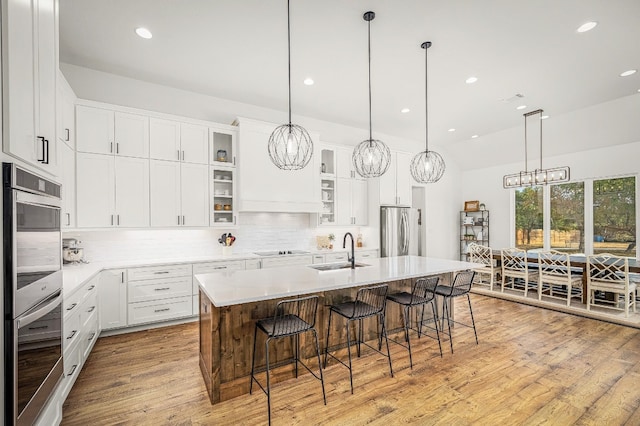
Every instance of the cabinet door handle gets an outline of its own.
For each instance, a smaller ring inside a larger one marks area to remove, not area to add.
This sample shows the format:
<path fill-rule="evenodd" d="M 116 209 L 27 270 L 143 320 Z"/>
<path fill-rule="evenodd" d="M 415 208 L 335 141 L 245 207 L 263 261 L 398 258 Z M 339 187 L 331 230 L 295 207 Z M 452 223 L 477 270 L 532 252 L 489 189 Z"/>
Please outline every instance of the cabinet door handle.
<path fill-rule="evenodd" d="M 158 271 L 154 272 L 154 274 L 167 274 L 171 272 L 169 271 Z"/>
<path fill-rule="evenodd" d="M 166 308 L 162 309 L 157 309 L 153 311 L 156 313 L 169 311 L 171 309 L 169 308 Z"/>
<path fill-rule="evenodd" d="M 95 310 L 95 306 L 90 307 L 87 311 L 89 313 L 94 311 Z"/>
<path fill-rule="evenodd" d="M 153 290 L 155 291 L 165 291 L 170 290 L 170 287 L 165 287 L 163 288 L 157 288 Z"/>
<path fill-rule="evenodd" d="M 177 218 L 177 224 L 180 225 L 181 224 L 180 221 L 180 215 L 178 215 Z"/>
<path fill-rule="evenodd" d="M 95 337 L 96 333 L 94 332 L 93 332 L 88 339 L 88 341 L 94 340 L 92 339 Z"/>
<path fill-rule="evenodd" d="M 45 138 L 41 136 L 37 136 L 37 139 L 42 141 L 42 157 L 41 159 L 38 155 L 37 161 L 39 162 L 43 162 L 45 161 L 45 157 L 44 142 Z"/>
<path fill-rule="evenodd" d="M 185 217 L 183 214 L 182 219 L 182 225 L 185 225 Z"/>
<path fill-rule="evenodd" d="M 182 161 L 186 160 L 185 159 L 185 153 L 183 149 L 182 154 Z"/>
<path fill-rule="evenodd" d="M 70 226 L 70 213 L 66 213 L 67 219 L 67 226 Z"/>
<path fill-rule="evenodd" d="M 65 128 L 65 141 L 70 141 L 70 130 L 67 128 Z"/>
<path fill-rule="evenodd" d="M 179 150 L 177 150 L 177 155 L 179 161 L 181 158 L 181 151 Z"/>
<path fill-rule="evenodd" d="M 120 225 L 119 214 L 116 215 L 117 220 L 117 224 L 118 226 Z"/>
<path fill-rule="evenodd" d="M 113 142 L 110 142 L 110 151 L 108 152 L 113 153 Z"/>
<path fill-rule="evenodd" d="M 88 291 L 90 291 L 94 289 L 95 287 L 95 285 L 91 285 L 87 290 Z"/>
<path fill-rule="evenodd" d="M 213 269 L 218 270 L 222 269 L 226 269 L 228 267 L 226 266 L 216 266 L 218 267 L 213 267 Z"/>
<path fill-rule="evenodd" d="M 233 164 L 236 165 L 236 158 L 237 157 L 233 156 Z"/>
<path fill-rule="evenodd" d="M 73 375 L 78 365 L 76 364 L 75 363 L 72 367 L 71 371 L 66 375 L 69 376 Z"/>
<path fill-rule="evenodd" d="M 67 340 L 71 339 L 77 334 L 77 330 L 73 330 L 70 335 L 66 338 Z"/>
<path fill-rule="evenodd" d="M 65 310 L 69 311 L 71 310 L 76 307 L 74 306 L 77 306 L 77 303 L 74 303 Z"/>
<path fill-rule="evenodd" d="M 114 216 L 112 213 L 111 218 L 111 226 L 115 225 L 114 224 Z"/>
<path fill-rule="evenodd" d="M 119 154 L 119 143 L 116 143 L 116 154 Z"/>
<path fill-rule="evenodd" d="M 49 164 L 49 140 L 45 139 L 44 138 L 43 155 L 45 159 L 43 162 L 43 164 Z M 46 157 L 45 155 L 46 152 Z"/>
<path fill-rule="evenodd" d="M 123 270 L 121 273 L 121 283 L 124 283 L 125 281 L 125 273 Z"/>

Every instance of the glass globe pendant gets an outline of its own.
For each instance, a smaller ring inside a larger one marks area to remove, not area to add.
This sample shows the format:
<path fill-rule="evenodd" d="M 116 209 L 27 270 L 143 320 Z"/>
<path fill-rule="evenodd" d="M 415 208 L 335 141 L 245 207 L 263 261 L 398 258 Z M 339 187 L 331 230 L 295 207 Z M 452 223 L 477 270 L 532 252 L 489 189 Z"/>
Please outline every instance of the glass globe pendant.
<path fill-rule="evenodd" d="M 313 142 L 307 130 L 298 125 L 292 124 L 291 119 L 291 65 L 290 20 L 290 1 L 287 0 L 288 47 L 288 109 L 289 117 L 288 124 L 284 124 L 276 127 L 270 136 L 268 143 L 268 151 L 271 161 L 279 168 L 283 170 L 299 170 L 304 168 L 309 162 L 313 154 Z"/>
<path fill-rule="evenodd" d="M 425 151 L 419 153 L 415 155 L 411 162 L 410 168 L 411 174 L 415 181 L 419 183 L 435 183 L 441 179 L 446 168 L 445 163 L 441 155 L 434 151 L 428 149 L 428 85 L 427 69 L 428 61 L 427 49 L 432 45 L 431 41 L 423 42 L 421 46 L 425 51 L 425 106 L 426 124 Z"/>
<path fill-rule="evenodd" d="M 389 168 L 391 156 L 391 152 L 388 146 L 384 142 L 372 138 L 371 109 L 371 50 L 370 23 L 375 17 L 375 12 L 369 11 L 363 15 L 363 19 L 368 22 L 368 52 L 369 74 L 369 139 L 360 142 L 355 148 L 352 155 L 352 162 L 357 173 L 364 178 L 378 177 L 384 174 Z"/>

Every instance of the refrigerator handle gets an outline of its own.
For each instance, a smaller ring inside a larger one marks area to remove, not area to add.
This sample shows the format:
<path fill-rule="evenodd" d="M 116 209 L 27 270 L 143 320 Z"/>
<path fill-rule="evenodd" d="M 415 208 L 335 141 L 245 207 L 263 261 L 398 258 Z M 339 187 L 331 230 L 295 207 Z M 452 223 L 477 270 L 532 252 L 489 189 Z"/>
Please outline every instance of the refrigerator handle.
<path fill-rule="evenodd" d="M 400 212 L 400 239 L 399 244 L 400 246 L 399 255 L 408 255 L 407 248 L 408 233 L 407 230 L 407 215 L 406 210 L 402 209 Z"/>
<path fill-rule="evenodd" d="M 406 255 L 409 255 L 409 245 L 410 239 L 412 236 L 410 234 L 410 230 L 409 217 L 408 210 L 404 210 L 404 218 L 405 236 L 404 243 L 405 245 L 404 250 Z"/>

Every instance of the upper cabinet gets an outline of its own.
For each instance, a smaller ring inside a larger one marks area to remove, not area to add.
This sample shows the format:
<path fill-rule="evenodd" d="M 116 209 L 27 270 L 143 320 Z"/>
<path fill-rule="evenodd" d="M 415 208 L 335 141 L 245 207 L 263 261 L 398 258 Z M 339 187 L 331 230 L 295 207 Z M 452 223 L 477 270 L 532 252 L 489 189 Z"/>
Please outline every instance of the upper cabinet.
<path fill-rule="evenodd" d="M 379 178 L 380 192 L 380 205 L 387 205 L 411 206 L 412 202 L 412 178 L 410 172 L 410 168 L 411 154 L 407 153 L 393 151 L 392 154 L 390 165 L 386 173 Z"/>
<path fill-rule="evenodd" d="M 239 207 L 241 211 L 321 213 L 323 208 L 320 192 L 321 187 L 319 170 L 321 166 L 318 154 L 319 139 L 317 134 L 310 134 L 315 146 L 314 156 L 306 167 L 300 170 L 280 170 L 270 159 L 267 148 L 270 135 L 278 125 L 249 119 L 241 118 L 239 122 L 239 172 L 238 181 Z"/>
<path fill-rule="evenodd" d="M 4 82 L 3 109 L 3 151 L 53 175 L 57 175 L 56 104 L 56 83 L 57 57 L 56 52 L 58 0 L 2 0 L 2 70 Z"/>
<path fill-rule="evenodd" d="M 56 101 L 57 107 L 57 128 L 56 132 L 58 141 L 67 145 L 71 148 L 75 150 L 75 108 L 74 104 L 76 98 L 75 94 L 62 74 L 58 70 L 57 87 L 57 97 Z M 64 170 L 61 170 L 61 175 L 64 174 Z"/>
<path fill-rule="evenodd" d="M 178 122 L 178 121 L 154 118 L 150 118 L 149 123 L 150 153 L 150 159 L 181 161 L 191 163 L 208 164 L 208 128 L 204 126 Z"/>
<path fill-rule="evenodd" d="M 361 178 L 354 169 L 353 164 L 352 158 L 353 148 L 349 147 L 341 147 L 336 149 L 337 165 L 337 177 L 342 178 Z"/>
<path fill-rule="evenodd" d="M 210 157 L 210 164 L 218 166 L 236 166 L 237 140 L 237 133 L 236 129 L 210 128 L 210 135 L 209 137 L 211 142 Z"/>
<path fill-rule="evenodd" d="M 149 158 L 149 118 L 142 115 L 120 112 L 90 106 L 78 105 L 76 109 L 76 137 L 77 151 L 82 152 L 144 158 Z"/>

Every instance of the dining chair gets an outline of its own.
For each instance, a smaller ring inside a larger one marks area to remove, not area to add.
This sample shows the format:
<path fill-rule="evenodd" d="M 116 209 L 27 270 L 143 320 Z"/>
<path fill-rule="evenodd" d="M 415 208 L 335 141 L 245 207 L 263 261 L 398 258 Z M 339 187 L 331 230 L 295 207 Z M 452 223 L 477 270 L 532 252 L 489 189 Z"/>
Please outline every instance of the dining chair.
<path fill-rule="evenodd" d="M 501 292 L 504 292 L 505 286 L 509 280 L 512 289 L 516 289 L 515 285 L 517 280 L 523 282 L 524 288 L 524 296 L 526 297 L 531 282 L 537 282 L 538 278 L 538 272 L 534 270 L 530 270 L 526 250 L 515 248 L 501 249 L 501 265 L 502 279 Z"/>
<path fill-rule="evenodd" d="M 483 285 L 488 285 L 491 291 L 493 287 L 496 280 L 496 276 L 498 271 L 498 267 L 494 265 L 494 260 L 492 256 L 492 250 L 490 247 L 481 245 L 476 243 L 472 243 L 468 245 L 469 251 L 469 260 L 470 262 L 482 264 L 483 268 L 473 269 L 476 273 L 474 280 L 474 284 Z"/>
<path fill-rule="evenodd" d="M 590 310 L 591 306 L 595 304 L 595 291 L 614 293 L 616 297 L 614 301 L 614 305 L 608 306 L 615 309 L 620 309 L 619 304 L 619 297 L 623 296 L 625 317 L 629 316 L 629 307 L 636 311 L 636 283 L 630 281 L 629 276 L 629 271 L 628 258 L 622 257 L 618 257 L 608 253 L 587 256 L 587 310 Z"/>
<path fill-rule="evenodd" d="M 570 262 L 570 257 L 568 253 L 565 253 L 555 250 L 538 251 L 539 280 L 538 278 L 538 299 L 542 300 L 543 292 L 548 291 L 548 297 L 557 297 L 566 298 L 566 305 L 569 306 L 572 298 L 578 298 L 582 301 L 582 276 L 571 269 Z"/>

